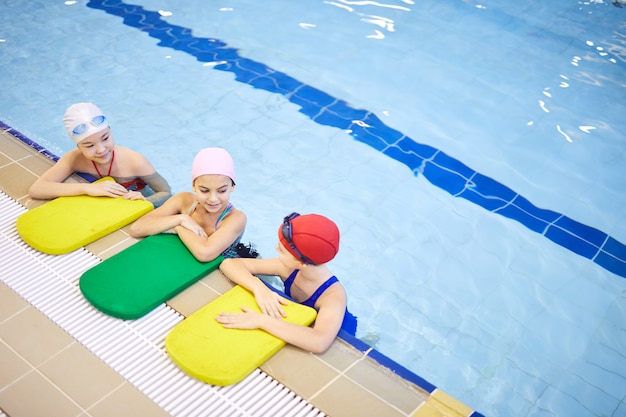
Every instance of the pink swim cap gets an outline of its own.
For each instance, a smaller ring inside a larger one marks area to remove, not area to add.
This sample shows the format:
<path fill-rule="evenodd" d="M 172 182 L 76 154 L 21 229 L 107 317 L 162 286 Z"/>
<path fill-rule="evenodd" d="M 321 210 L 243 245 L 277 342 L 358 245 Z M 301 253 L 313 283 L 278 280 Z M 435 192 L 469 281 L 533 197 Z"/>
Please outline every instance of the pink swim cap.
<path fill-rule="evenodd" d="M 233 160 L 230 154 L 225 149 L 213 147 L 214 148 L 206 148 L 201 150 L 194 159 L 192 169 L 192 184 L 196 178 L 202 175 L 223 175 L 229 177 L 235 184 L 235 173 Z"/>

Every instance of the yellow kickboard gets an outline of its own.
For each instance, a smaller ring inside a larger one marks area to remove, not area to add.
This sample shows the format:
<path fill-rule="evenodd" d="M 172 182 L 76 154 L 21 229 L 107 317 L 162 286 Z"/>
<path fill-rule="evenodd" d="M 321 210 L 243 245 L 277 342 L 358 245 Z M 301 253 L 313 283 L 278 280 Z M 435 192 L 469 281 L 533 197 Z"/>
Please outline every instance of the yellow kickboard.
<path fill-rule="evenodd" d="M 284 346 L 284 341 L 262 330 L 226 329 L 214 319 L 222 312 L 241 312 L 241 305 L 260 312 L 252 293 L 240 286 L 236 286 L 191 315 L 173 328 L 166 337 L 165 344 L 168 355 L 183 371 L 197 379 L 210 384 L 224 386 L 234 384 L 242 380 Z M 289 301 L 288 305 L 284 306 L 287 316 L 284 320 L 293 323 L 308 326 L 315 320 L 316 311 L 309 307 Z"/>
<path fill-rule="evenodd" d="M 58 197 L 22 214 L 17 218 L 16 227 L 19 235 L 27 244 L 35 249 L 47 254 L 57 255 L 71 252 L 104 236 L 130 223 L 155 208 L 149 201 L 141 200 L 125 200 L 121 197 L 116 198 L 81 195 L 77 196 Z M 109 177 L 105 177 L 100 180 L 115 181 Z"/>

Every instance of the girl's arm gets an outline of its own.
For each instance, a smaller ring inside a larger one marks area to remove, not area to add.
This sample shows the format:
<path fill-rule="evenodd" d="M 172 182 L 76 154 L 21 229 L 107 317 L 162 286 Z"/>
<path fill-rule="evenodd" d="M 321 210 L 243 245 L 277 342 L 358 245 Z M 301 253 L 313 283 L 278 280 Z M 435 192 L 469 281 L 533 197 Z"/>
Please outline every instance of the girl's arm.
<path fill-rule="evenodd" d="M 287 301 L 277 293 L 269 288 L 257 277 L 254 274 L 283 276 L 286 272 L 284 266 L 277 258 L 265 259 L 237 258 L 225 259 L 220 265 L 220 269 L 227 278 L 252 292 L 259 307 L 263 313 L 277 318 L 286 316 L 284 309 L 280 306 L 287 304 Z"/>
<path fill-rule="evenodd" d="M 181 240 L 194 256 L 198 260 L 202 262 L 208 262 L 215 259 L 238 239 L 243 233 L 246 223 L 246 216 L 241 210 L 233 210 L 230 214 L 223 219 L 216 230 L 208 237 L 197 234 L 183 224 L 175 227 L 175 231 L 179 236 Z"/>
<path fill-rule="evenodd" d="M 31 186 L 29 190 L 29 197 L 37 199 L 51 199 L 63 196 L 85 195 L 98 196 L 117 197 L 126 193 L 126 189 L 119 184 L 112 182 L 106 181 L 95 183 L 72 182 L 64 183 L 65 180 L 77 171 L 77 158 L 81 157 L 80 151 L 76 149 L 67 153 L 37 179 Z"/>
<path fill-rule="evenodd" d="M 133 150 L 121 146 L 117 146 L 118 153 L 123 157 L 120 162 L 127 168 L 123 170 L 124 177 L 132 177 L 141 178 L 155 193 L 145 198 L 152 203 L 156 207 L 163 205 L 167 199 L 171 198 L 171 188 L 167 181 L 156 170 L 147 158 L 142 154 Z"/>
<path fill-rule="evenodd" d="M 259 328 L 301 349 L 315 353 L 321 353 L 327 350 L 335 339 L 341 327 L 346 307 L 346 296 L 342 286 L 335 284 L 326 291 L 318 301 L 319 310 L 314 325 L 309 327 L 286 322 L 279 318 L 257 313 L 246 307 L 242 307 L 243 313 L 222 313 L 215 319 L 226 328 L 253 329 Z"/>
<path fill-rule="evenodd" d="M 129 231 L 132 237 L 139 238 L 148 236 L 173 230 L 176 227 L 184 224 L 188 227 L 192 228 L 197 233 L 201 233 L 206 235 L 203 229 L 192 219 L 186 214 L 182 214 L 182 208 L 187 205 L 191 205 L 193 201 L 193 195 L 187 192 L 183 192 L 175 195 L 169 199 L 161 206 L 149 212 L 135 221 L 131 226 Z"/>
<path fill-rule="evenodd" d="M 171 188 L 167 181 L 156 171 L 153 174 L 141 177 L 146 183 L 155 193 L 145 198 L 149 201 L 156 207 L 159 207 L 165 203 L 165 201 L 171 197 Z"/>

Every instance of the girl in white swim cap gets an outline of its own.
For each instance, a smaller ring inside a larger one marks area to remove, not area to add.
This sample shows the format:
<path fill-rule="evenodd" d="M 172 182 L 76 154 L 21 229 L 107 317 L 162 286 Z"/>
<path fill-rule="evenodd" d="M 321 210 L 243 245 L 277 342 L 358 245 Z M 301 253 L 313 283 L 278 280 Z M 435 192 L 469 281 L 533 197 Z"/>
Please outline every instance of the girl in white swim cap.
<path fill-rule="evenodd" d="M 121 197 L 131 200 L 141 199 L 150 201 L 157 207 L 171 196 L 171 189 L 168 183 L 156 170 L 145 156 L 128 148 L 116 145 L 106 117 L 98 107 L 91 103 L 76 103 L 68 108 L 64 116 L 64 124 L 69 137 L 76 144 L 76 148 L 68 152 L 34 182 L 29 190 L 30 197 L 37 199 L 51 199 L 62 196 L 84 195 L 114 197 Z M 106 181 L 98 182 L 64 182 L 74 173 L 86 174 L 97 179 L 108 176 L 113 178 L 115 182 Z"/>

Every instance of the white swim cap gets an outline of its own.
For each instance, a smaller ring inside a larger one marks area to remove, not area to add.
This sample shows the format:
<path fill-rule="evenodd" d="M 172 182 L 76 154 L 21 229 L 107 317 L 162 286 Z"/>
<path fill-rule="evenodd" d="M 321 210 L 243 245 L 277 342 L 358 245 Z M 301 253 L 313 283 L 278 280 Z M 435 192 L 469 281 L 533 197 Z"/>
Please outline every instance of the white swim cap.
<path fill-rule="evenodd" d="M 77 103 L 70 106 L 66 111 L 64 117 L 64 125 L 70 139 L 77 144 L 87 137 L 93 134 L 105 129 L 109 126 L 106 118 L 98 107 L 91 103 Z"/>

